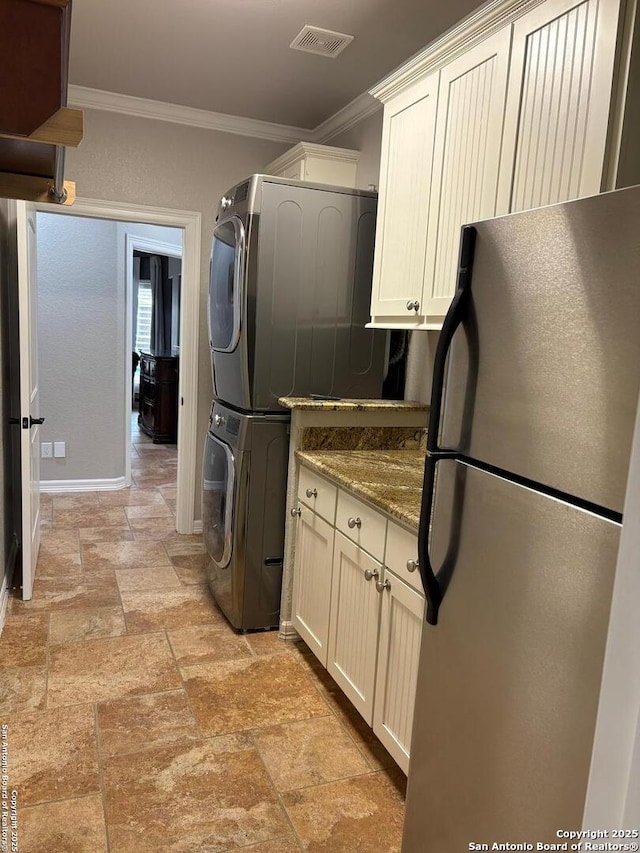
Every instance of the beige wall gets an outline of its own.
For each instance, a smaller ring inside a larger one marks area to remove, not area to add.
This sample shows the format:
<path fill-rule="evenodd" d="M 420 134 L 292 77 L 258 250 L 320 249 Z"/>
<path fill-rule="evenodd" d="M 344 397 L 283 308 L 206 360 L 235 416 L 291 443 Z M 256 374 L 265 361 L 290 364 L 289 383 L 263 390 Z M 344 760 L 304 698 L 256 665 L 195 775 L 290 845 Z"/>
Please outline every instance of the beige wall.
<path fill-rule="evenodd" d="M 354 149 L 360 151 L 356 179 L 357 187 L 361 189 L 367 189 L 370 184 L 374 184 L 377 189 L 379 182 L 380 158 L 383 115 L 382 103 L 378 110 L 370 116 L 343 133 L 331 138 L 326 144 L 334 146 Z"/>
<path fill-rule="evenodd" d="M 379 110 L 347 131 L 329 140 L 327 144 L 354 149 L 361 151 L 356 179 L 358 188 L 367 188 L 369 184 L 375 184 L 379 189 L 379 177 L 383 113 L 382 104 Z M 433 367 L 433 358 L 438 339 L 438 332 L 414 331 L 410 335 L 405 392 L 405 399 L 429 403 L 431 394 L 431 374 Z"/>
<path fill-rule="evenodd" d="M 203 218 L 201 277 L 198 397 L 198 460 L 201 456 L 212 394 L 206 322 L 207 281 L 211 233 L 219 197 L 233 184 L 262 167 L 285 151 L 289 145 L 108 112 L 85 110 L 85 137 L 79 149 L 67 153 L 66 179 L 77 181 L 77 195 L 81 197 L 202 212 Z M 200 518 L 200 484 L 197 476 L 195 517 Z"/>

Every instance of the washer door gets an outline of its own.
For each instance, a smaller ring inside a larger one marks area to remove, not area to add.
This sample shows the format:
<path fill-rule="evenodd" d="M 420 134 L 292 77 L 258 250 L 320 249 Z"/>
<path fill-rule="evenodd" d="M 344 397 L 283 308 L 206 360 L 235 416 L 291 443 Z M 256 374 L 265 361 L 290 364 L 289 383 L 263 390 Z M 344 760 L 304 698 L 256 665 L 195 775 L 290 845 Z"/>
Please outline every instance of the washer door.
<path fill-rule="evenodd" d="M 230 563 L 232 551 L 232 535 L 234 511 L 235 461 L 231 447 L 208 432 L 206 440 L 203 470 L 203 532 L 205 545 L 210 558 L 222 569 Z"/>
<path fill-rule="evenodd" d="M 238 217 L 234 216 L 219 225 L 214 229 L 210 266 L 209 295 L 209 336 L 211 349 L 220 352 L 232 352 L 236 347 L 240 336 L 245 252 L 245 230 L 242 222 Z"/>

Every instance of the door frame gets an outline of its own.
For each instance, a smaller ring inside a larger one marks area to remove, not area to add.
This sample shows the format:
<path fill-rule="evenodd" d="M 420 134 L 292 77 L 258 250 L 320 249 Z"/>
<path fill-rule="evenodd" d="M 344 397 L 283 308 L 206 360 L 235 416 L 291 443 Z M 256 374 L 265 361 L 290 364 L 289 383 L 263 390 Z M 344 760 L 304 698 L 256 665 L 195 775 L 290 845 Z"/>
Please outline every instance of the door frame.
<path fill-rule="evenodd" d="M 183 236 L 180 337 L 181 342 L 179 368 L 178 392 L 180 403 L 178 422 L 178 451 L 176 529 L 177 533 L 188 534 L 195 532 L 194 512 L 195 508 L 197 431 L 198 349 L 201 249 L 201 226 L 202 214 L 199 212 L 79 197 L 72 206 L 62 207 L 46 203 L 35 204 L 36 211 L 56 214 L 163 226 L 183 229 Z"/>
<path fill-rule="evenodd" d="M 132 395 L 126 392 L 132 387 L 133 375 L 131 357 L 131 352 L 134 342 L 134 335 L 135 319 L 133 315 L 133 250 L 139 250 L 171 257 L 183 259 L 183 246 L 179 249 L 174 245 L 150 238 L 128 233 L 125 237 L 125 299 L 126 313 L 125 336 L 125 465 L 125 486 L 131 486 L 131 431 L 130 427 L 132 414 Z M 179 299 L 182 304 L 182 291 Z M 178 411 L 178 420 L 182 414 Z"/>

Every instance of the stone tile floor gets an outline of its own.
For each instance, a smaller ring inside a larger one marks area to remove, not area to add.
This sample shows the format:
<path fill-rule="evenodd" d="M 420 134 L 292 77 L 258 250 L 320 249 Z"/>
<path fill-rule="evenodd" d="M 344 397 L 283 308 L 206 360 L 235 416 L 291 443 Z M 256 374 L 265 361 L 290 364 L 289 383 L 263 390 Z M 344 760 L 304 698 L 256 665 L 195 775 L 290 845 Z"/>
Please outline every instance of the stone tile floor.
<path fill-rule="evenodd" d="M 207 853 L 242 850 L 253 853 L 399 851 L 404 808 L 404 777 L 369 729 L 303 643 L 283 643 L 275 632 L 244 635 L 234 634 L 213 601 L 206 586 L 204 550 L 200 536 L 180 536 L 174 532 L 176 447 L 152 444 L 133 423 L 132 488 L 123 491 L 42 496 L 43 534 L 33 598 L 29 603 L 13 598 L 0 642 L 0 722 L 7 725 L 9 790 L 18 790 L 19 853 Z"/>

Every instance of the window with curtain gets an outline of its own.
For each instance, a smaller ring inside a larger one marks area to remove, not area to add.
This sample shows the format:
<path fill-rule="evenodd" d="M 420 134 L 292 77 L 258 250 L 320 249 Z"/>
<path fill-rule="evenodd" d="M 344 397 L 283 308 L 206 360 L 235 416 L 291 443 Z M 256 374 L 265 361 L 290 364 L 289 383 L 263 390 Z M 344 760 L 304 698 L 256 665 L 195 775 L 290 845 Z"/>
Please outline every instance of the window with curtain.
<path fill-rule="evenodd" d="M 135 336 L 135 348 L 138 352 L 142 351 L 149 352 L 150 348 L 151 325 L 152 311 L 152 294 L 150 281 L 140 281 L 138 284 L 138 295 L 136 325 Z"/>

